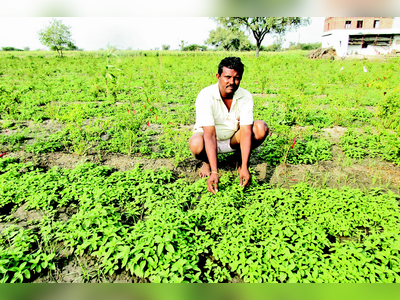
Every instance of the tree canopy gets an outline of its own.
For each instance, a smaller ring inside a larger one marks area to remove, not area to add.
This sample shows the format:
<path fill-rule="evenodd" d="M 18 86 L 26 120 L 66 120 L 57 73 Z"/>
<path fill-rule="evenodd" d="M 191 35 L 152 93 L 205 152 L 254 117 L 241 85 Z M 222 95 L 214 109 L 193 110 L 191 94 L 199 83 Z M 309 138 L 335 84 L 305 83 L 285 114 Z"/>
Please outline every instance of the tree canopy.
<path fill-rule="evenodd" d="M 52 50 L 56 50 L 61 58 L 63 55 L 62 50 L 67 49 L 76 50 L 77 48 L 73 43 L 71 34 L 70 29 L 71 27 L 66 25 L 62 23 L 62 21 L 57 19 L 53 19 L 48 26 L 38 32 L 40 42 L 44 45 L 48 47 Z"/>
<path fill-rule="evenodd" d="M 250 41 L 243 31 L 234 29 L 226 28 L 219 26 L 214 30 L 210 31 L 209 38 L 203 43 L 214 46 L 218 49 L 229 51 L 245 50 L 249 50 L 251 47 Z"/>
<path fill-rule="evenodd" d="M 277 34 L 282 35 L 289 29 L 293 27 L 297 27 L 304 24 L 308 24 L 308 19 L 300 17 L 218 17 L 213 19 L 227 28 L 236 29 L 240 29 L 242 28 L 251 31 L 256 41 L 256 57 L 258 57 L 261 44 L 266 34 L 273 33 Z"/>

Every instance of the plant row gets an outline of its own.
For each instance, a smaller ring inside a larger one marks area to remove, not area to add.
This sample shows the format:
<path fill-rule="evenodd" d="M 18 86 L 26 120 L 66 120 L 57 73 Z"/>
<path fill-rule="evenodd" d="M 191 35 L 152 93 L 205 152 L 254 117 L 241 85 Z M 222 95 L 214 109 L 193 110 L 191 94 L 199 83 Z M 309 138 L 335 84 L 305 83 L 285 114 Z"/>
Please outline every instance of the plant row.
<path fill-rule="evenodd" d="M 304 183 L 288 189 L 276 188 L 254 182 L 245 192 L 239 185 L 236 176 L 227 174 L 221 177 L 219 191 L 215 196 L 207 192 L 205 180 L 190 183 L 174 177 L 172 173 L 164 169 L 154 171 L 141 169 L 139 165 L 130 171 L 118 172 L 108 167 L 85 164 L 73 169 L 54 168 L 46 171 L 31 164 L 20 163 L 13 159 L 1 159 L 0 164 L 0 207 L 2 223 L 9 226 L 0 232 L 0 281 L 5 282 L 28 281 L 46 272 L 54 272 L 75 257 L 84 257 L 93 262 L 96 271 L 83 280 L 99 279 L 126 271 L 133 276 L 155 282 L 229 282 L 233 280 L 247 282 L 400 282 L 399 197 L 391 193 L 383 194 L 380 190 L 362 191 L 355 189 L 315 189 Z M 30 221 L 24 226 L 8 215 L 22 205 L 28 210 L 39 211 L 44 216 L 38 221 Z"/>

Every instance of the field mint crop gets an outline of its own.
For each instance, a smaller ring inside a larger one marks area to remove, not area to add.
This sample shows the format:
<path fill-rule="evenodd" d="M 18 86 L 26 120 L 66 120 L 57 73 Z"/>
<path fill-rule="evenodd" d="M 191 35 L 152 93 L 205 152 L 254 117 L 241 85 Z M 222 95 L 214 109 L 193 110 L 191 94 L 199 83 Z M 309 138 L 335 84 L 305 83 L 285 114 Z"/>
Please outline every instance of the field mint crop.
<path fill-rule="evenodd" d="M 2 159 L 0 166 L 0 210 L 26 204 L 28 209 L 42 210 L 44 217 L 38 224 L 40 231 L 11 228 L 0 233 L 0 272 L 2 282 L 26 281 L 43 270 L 51 272 L 57 264 L 60 245 L 78 257 L 87 256 L 95 263 L 99 276 L 105 276 L 126 270 L 134 276 L 156 282 L 227 282 L 237 277 L 246 282 L 398 282 L 400 264 L 398 196 L 347 188 L 342 190 L 328 189 L 315 189 L 304 183 L 293 186 L 290 190 L 252 183 L 246 192 L 239 186 L 236 176 L 227 174 L 221 177 L 219 191 L 217 195 L 208 194 L 204 180 L 192 183 L 177 179 L 167 170 L 144 170 L 138 165 L 130 171 L 118 172 L 108 167 L 84 164 L 71 170 L 55 168 L 45 171 L 31 165 L 22 164 L 12 159 Z M 61 220 L 56 216 L 68 209 L 68 218 Z"/>
<path fill-rule="evenodd" d="M 399 234 L 398 195 L 378 189 L 316 188 L 309 179 L 326 168 L 324 182 L 331 182 L 336 173 L 346 181 L 359 179 L 353 174 L 341 174 L 338 152 L 355 159 L 384 160 L 395 171 L 400 164 L 398 84 L 400 80 L 400 66 L 398 57 L 376 62 L 364 60 L 309 60 L 306 52 L 294 51 L 271 53 L 262 52 L 257 59 L 245 52 L 235 52 L 247 66 L 240 86 L 252 92 L 254 103 L 254 119 L 266 121 L 272 134 L 251 156 L 251 173 L 256 162 L 260 176 L 264 170 L 266 182 L 285 174 L 286 179 L 296 181 L 303 176 L 305 181 L 285 188 L 263 184 L 255 179 L 245 191 L 239 187 L 237 175 L 221 166 L 220 190 L 215 196 L 207 192 L 205 180 L 190 182 L 183 178 L 195 178 L 187 171 L 197 168 L 187 145 L 195 120 L 195 100 L 201 89 L 215 83 L 216 67 L 226 52 L 137 51 L 117 51 L 109 46 L 107 51 L 69 52 L 61 60 L 50 52 L 34 51 L 10 54 L 0 50 L 0 282 L 33 282 L 35 278 L 62 274 L 63 267 L 79 262 L 84 270 L 89 264 L 92 269 L 83 271 L 81 281 L 106 281 L 117 274 L 130 274 L 135 281 L 172 282 L 399 282 Z M 58 154 L 80 159 L 94 159 L 107 163 L 109 157 L 123 157 L 129 160 L 139 156 L 144 161 L 161 158 L 172 159 L 176 170 L 147 170 L 138 165 L 123 173 L 111 167 L 85 164 L 72 168 L 50 168 Z M 18 214 L 21 210 L 40 215 L 40 219 L 24 219 Z M 315 173 L 293 174 L 293 170 L 319 170 Z M 321 130 L 329 128 L 332 134 L 325 139 Z M 397 184 L 396 173 L 391 172 L 393 186 Z M 319 161 L 331 161 L 320 168 Z M 347 130 L 338 143 L 339 134 Z M 373 176 L 381 176 L 376 168 Z M 369 72 L 361 72 L 364 65 Z"/>

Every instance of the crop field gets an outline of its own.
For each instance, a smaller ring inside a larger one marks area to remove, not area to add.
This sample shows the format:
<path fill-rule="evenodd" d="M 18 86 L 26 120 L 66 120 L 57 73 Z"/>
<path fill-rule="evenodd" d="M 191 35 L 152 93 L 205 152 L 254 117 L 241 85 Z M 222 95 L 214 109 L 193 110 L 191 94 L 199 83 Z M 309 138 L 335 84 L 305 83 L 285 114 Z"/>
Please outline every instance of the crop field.
<path fill-rule="evenodd" d="M 376 59 L 309 60 L 306 52 L 263 53 L 256 59 L 253 53 L 148 51 L 68 52 L 62 60 L 50 52 L 0 52 L 0 282 L 346 282 L 400 282 L 400 58 L 381 57 Z M 254 94 L 254 120 L 264 120 L 271 128 L 271 136 L 251 154 L 250 165 L 253 181 L 247 189 L 240 188 L 237 171 L 229 165 L 229 155 L 219 155 L 220 187 L 216 195 L 207 192 L 206 180 L 198 177 L 200 162 L 191 157 L 188 145 L 195 119 L 195 99 L 202 88 L 215 83 L 218 63 L 226 56 L 240 56 L 246 67 L 241 86 Z"/>

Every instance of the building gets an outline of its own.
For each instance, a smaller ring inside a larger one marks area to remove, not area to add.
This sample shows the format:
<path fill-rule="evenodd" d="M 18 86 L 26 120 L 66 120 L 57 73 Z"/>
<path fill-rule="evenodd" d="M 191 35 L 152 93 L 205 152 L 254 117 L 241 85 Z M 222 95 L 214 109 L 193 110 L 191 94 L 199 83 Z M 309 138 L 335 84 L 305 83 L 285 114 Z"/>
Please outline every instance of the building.
<path fill-rule="evenodd" d="M 333 47 L 339 56 L 343 56 L 356 54 L 371 55 L 392 53 L 400 50 L 400 17 L 326 17 L 324 24 L 324 31 L 322 37 L 322 47 Z"/>

